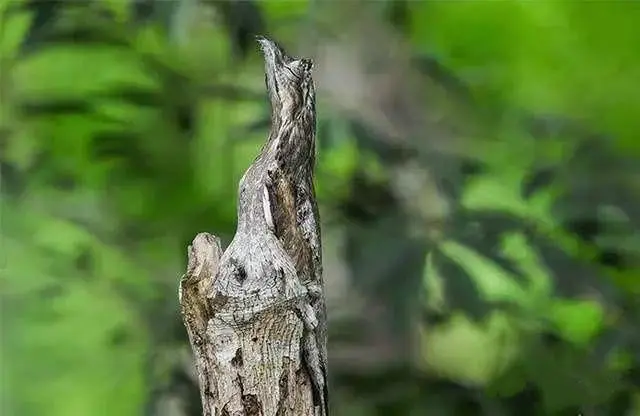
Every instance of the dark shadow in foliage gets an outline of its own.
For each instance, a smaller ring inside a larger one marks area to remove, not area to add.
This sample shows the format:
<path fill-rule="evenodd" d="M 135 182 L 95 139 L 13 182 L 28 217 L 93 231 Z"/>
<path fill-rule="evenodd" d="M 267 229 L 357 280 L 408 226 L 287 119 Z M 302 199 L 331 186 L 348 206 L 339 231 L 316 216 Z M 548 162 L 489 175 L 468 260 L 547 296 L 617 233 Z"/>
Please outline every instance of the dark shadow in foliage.
<path fill-rule="evenodd" d="M 426 75 L 431 79 L 435 81 L 456 97 L 471 102 L 473 98 L 472 97 L 471 92 L 468 86 L 448 68 L 439 61 L 436 57 L 427 55 L 418 55 L 414 57 L 413 62 L 417 69 L 422 73 Z"/>
<path fill-rule="evenodd" d="M 446 237 L 472 249 L 482 256 L 491 260 L 508 272 L 514 275 L 520 282 L 524 282 L 525 278 L 515 264 L 502 253 L 503 238 L 509 234 L 515 233 L 528 234 L 530 226 L 526 221 L 514 215 L 508 213 L 495 211 L 486 211 L 459 209 L 451 215 L 451 220 L 446 233 Z"/>
<path fill-rule="evenodd" d="M 524 282 L 524 276 L 514 263 L 500 253 L 501 240 L 509 233 L 519 233 L 525 236 L 529 244 L 551 275 L 560 296 L 575 297 L 591 292 L 612 302 L 615 296 L 614 288 L 593 263 L 587 262 L 569 254 L 560 246 L 549 237 L 536 231 L 533 224 L 509 214 L 483 211 L 473 211 L 455 216 L 456 223 L 448 234 L 455 240 L 475 250 L 482 255 L 492 260 L 500 266 Z"/>
<path fill-rule="evenodd" d="M 207 6 L 217 8 L 221 15 L 233 47 L 235 55 L 244 59 L 248 53 L 253 53 L 255 49 L 255 35 L 265 33 L 265 23 L 260 9 L 255 1 L 246 0 L 244 1 L 219 1 L 213 2 L 207 1 L 201 2 Z M 166 28 L 169 28 L 180 4 L 179 1 L 134 0 L 131 5 L 134 21 L 139 24 L 150 21 L 159 20 L 164 22 Z"/>
<path fill-rule="evenodd" d="M 544 167 L 537 169 L 532 169 L 525 177 L 521 186 L 521 196 L 525 199 L 532 197 L 536 192 L 541 191 L 553 184 L 557 178 L 557 173 L 554 168 Z"/>
<path fill-rule="evenodd" d="M 451 201 L 457 201 L 461 195 L 463 187 L 468 178 L 484 171 L 484 166 L 479 161 L 468 158 L 462 158 L 458 155 L 448 154 L 414 146 L 409 143 L 388 141 L 381 138 L 361 123 L 351 122 L 350 127 L 359 148 L 373 153 L 378 156 L 385 166 L 391 167 L 398 166 L 417 160 L 425 169 L 431 177 L 444 197 Z"/>
<path fill-rule="evenodd" d="M 467 316 L 473 320 L 480 321 L 493 309 L 493 305 L 488 304 L 478 292 L 476 287 L 472 279 L 460 265 L 443 254 L 435 251 L 432 255 L 433 264 L 444 284 L 444 292 L 447 308 L 452 311 L 464 311 Z M 427 318 L 429 323 L 441 322 L 446 321 L 446 317 L 429 314 Z"/>
<path fill-rule="evenodd" d="M 452 220 L 446 232 L 447 238 L 455 241 L 475 251 L 480 255 L 492 261 L 511 274 L 520 282 L 524 282 L 525 278 L 522 273 L 512 261 L 503 255 L 502 250 L 503 238 L 509 233 L 528 233 L 529 224 L 516 216 L 501 212 L 479 211 L 460 209 L 451 216 Z M 446 279 L 451 278 L 447 274 Z"/>
<path fill-rule="evenodd" d="M 214 97 L 218 99 L 222 99 L 232 101 L 238 101 L 261 102 L 264 100 L 264 95 L 238 86 L 230 85 L 221 85 L 205 85 L 199 89 L 199 93 L 204 96 Z"/>
<path fill-rule="evenodd" d="M 93 108 L 90 102 L 80 99 L 54 99 L 56 100 L 36 101 L 23 101 L 18 103 L 18 108 L 24 117 L 40 117 L 45 116 L 50 117 L 66 115 L 88 115 L 93 112 Z"/>
<path fill-rule="evenodd" d="M 81 272 L 83 276 L 87 276 L 94 270 L 95 258 L 93 253 L 90 247 L 83 247 L 76 256 L 75 261 L 75 266 L 77 270 Z"/>
<path fill-rule="evenodd" d="M 354 137 L 359 149 L 371 152 L 377 156 L 386 163 L 393 164 L 400 164 L 408 161 L 417 155 L 417 150 L 410 146 L 404 146 L 400 143 L 392 143 L 379 137 L 370 129 L 365 125 L 359 122 L 351 121 L 349 126 Z"/>
<path fill-rule="evenodd" d="M 613 230 L 622 228 L 630 234 L 640 232 L 640 200 L 638 196 L 636 181 L 640 174 L 640 165 L 634 157 L 614 153 L 610 140 L 593 140 L 582 143 L 574 154 L 558 171 L 568 191 L 557 201 L 553 213 L 564 221 L 585 232 L 585 238 L 594 242 L 596 235 L 605 235 Z M 601 215 L 602 207 L 614 207 L 622 211 L 626 217 L 625 224 L 615 223 Z"/>
<path fill-rule="evenodd" d="M 623 387 L 623 381 L 619 379 L 613 371 L 609 370 L 605 360 L 591 349 L 579 347 L 570 343 L 556 339 L 550 343 L 547 336 L 532 340 L 527 347 L 519 368 L 515 366 L 512 370 L 521 371 L 528 383 L 538 391 L 541 399 L 540 410 L 544 410 L 545 414 L 575 415 L 580 414 L 623 414 L 625 413 L 591 412 L 595 409 L 608 409 L 612 396 Z"/>
<path fill-rule="evenodd" d="M 137 107 L 160 107 L 164 102 L 164 97 L 157 91 L 151 90 L 134 85 L 112 85 L 108 92 L 97 94 L 94 98 L 103 99 L 114 99 L 124 101 Z"/>
<path fill-rule="evenodd" d="M 235 54 L 244 59 L 249 53 L 253 53 L 255 49 L 255 35 L 261 34 L 265 32 L 265 23 L 260 9 L 255 1 L 247 0 L 243 1 L 223 2 L 217 1 L 212 3 L 220 10 L 234 47 Z"/>
<path fill-rule="evenodd" d="M 152 19 L 155 10 L 154 6 L 158 3 L 156 0 L 131 0 L 132 15 L 132 19 L 135 23 L 139 24 L 147 22 Z"/>
<path fill-rule="evenodd" d="M 393 197 L 389 184 L 372 180 L 360 169 L 351 178 L 349 195 L 342 201 L 338 202 L 337 209 L 346 221 L 346 259 L 352 273 L 354 286 L 371 296 L 393 315 L 387 325 L 398 328 L 404 332 L 411 316 L 415 316 L 418 299 L 417 294 L 420 287 L 426 252 L 426 243 L 410 236 L 407 217 L 402 214 L 402 209 Z"/>
<path fill-rule="evenodd" d="M 25 9 L 32 13 L 33 18 L 26 36 L 23 41 L 22 52 L 28 52 L 36 45 L 40 44 L 47 36 L 61 10 L 60 6 L 67 2 L 60 0 L 29 0 L 22 4 L 18 2 L 14 3 L 15 10 Z M 23 7 L 16 7 L 20 5 Z M 12 11 L 10 8 L 8 12 Z"/>
<path fill-rule="evenodd" d="M 101 46 L 109 45 L 112 46 L 128 46 L 128 40 L 123 36 L 115 35 L 111 26 L 112 22 L 107 18 L 93 18 L 91 22 L 87 22 L 87 27 L 78 26 L 62 28 L 54 30 L 47 34 L 45 41 L 58 44 L 83 45 L 93 44 Z M 30 50 L 31 53 L 38 51 L 35 48 Z M 46 47 L 43 41 L 42 47 Z"/>
<path fill-rule="evenodd" d="M 155 176 L 157 167 L 151 164 L 151 160 L 146 155 L 135 133 L 129 133 L 125 131 L 104 131 L 96 133 L 92 138 L 91 149 L 92 152 L 91 157 L 97 160 L 117 160 L 122 163 L 120 166 L 137 178 L 146 178 L 150 179 Z"/>
<path fill-rule="evenodd" d="M 9 196 L 16 197 L 23 193 L 27 187 L 27 182 L 26 178 L 14 164 L 0 160 L 0 172 L 2 173 L 0 176 L 0 184 L 3 196 Z"/>
<path fill-rule="evenodd" d="M 410 237 L 406 216 L 399 213 L 377 218 L 375 222 L 363 227 L 355 224 L 347 224 L 346 259 L 351 272 L 354 286 L 369 296 L 372 302 L 388 312 L 388 321 L 379 323 L 397 336 L 399 341 L 410 332 L 412 319 L 418 316 L 420 300 L 418 294 L 422 284 L 423 271 L 425 263 L 426 242 Z"/>
<path fill-rule="evenodd" d="M 51 43 L 64 44 L 94 44 L 102 46 L 107 45 L 124 46 L 128 44 L 125 34 L 112 30 L 113 20 L 105 10 L 104 13 L 96 13 L 96 9 L 91 7 L 91 2 L 70 2 L 54 0 L 30 0 L 25 4 L 25 8 L 35 14 L 21 48 L 21 56 L 27 56 L 49 46 Z M 60 15 L 63 10 L 69 10 L 86 11 L 85 21 L 80 25 L 60 27 L 55 25 Z"/>
<path fill-rule="evenodd" d="M 3 195 L 16 197 L 21 194 L 27 188 L 27 180 L 16 165 L 6 158 L 10 137 L 12 133 L 10 129 L 5 127 L 0 127 L 0 190 Z"/>
<path fill-rule="evenodd" d="M 619 298 L 618 294 L 610 279 L 605 276 L 596 264 L 576 257 L 567 253 L 549 238 L 544 236 L 532 234 L 530 238 L 531 245 L 539 255 L 543 263 L 553 276 L 557 295 L 565 297 L 594 296 L 609 305 L 616 303 Z"/>
<path fill-rule="evenodd" d="M 429 169 L 429 174 L 433 179 L 443 197 L 450 201 L 455 205 L 459 201 L 463 194 L 465 186 L 470 178 L 486 172 L 487 167 L 479 161 L 450 154 L 445 154 L 433 151 L 420 155 L 419 161 Z"/>
<path fill-rule="evenodd" d="M 171 373 L 169 380 L 164 386 L 158 387 L 152 390 L 149 395 L 150 398 L 144 412 L 145 416 L 156 416 L 162 413 L 161 408 L 166 407 L 168 402 L 172 400 L 179 400 L 180 405 L 184 412 L 180 415 L 189 416 L 199 416 L 203 415 L 198 385 L 182 369 L 174 368 Z"/>
<path fill-rule="evenodd" d="M 75 190 L 78 184 L 77 179 L 77 175 L 72 172 L 61 170 L 51 173 L 49 182 L 53 188 L 69 192 Z"/>
<path fill-rule="evenodd" d="M 317 140 L 316 144 L 317 148 L 320 153 L 329 149 L 335 144 L 334 141 L 335 136 L 332 132 L 331 127 L 332 119 L 326 119 L 320 118 L 317 122 Z"/>
<path fill-rule="evenodd" d="M 333 342 L 338 343 L 342 342 L 355 344 L 362 343 L 366 343 L 368 333 L 364 325 L 359 320 L 355 319 L 344 318 L 331 323 L 328 329 L 330 346 Z"/>
<path fill-rule="evenodd" d="M 522 186 L 522 195 L 527 198 L 553 184 L 558 184 L 568 191 L 560 195 L 553 208 L 554 217 L 560 220 L 564 228 L 596 251 L 595 263 L 600 265 L 617 269 L 621 271 L 633 267 L 628 256 L 621 248 L 604 247 L 599 244 L 599 239 L 603 237 L 623 237 L 638 231 L 640 210 L 632 183 L 628 178 L 633 176 L 633 172 L 638 170 L 637 164 L 627 158 L 614 155 L 604 138 L 585 139 L 576 153 L 561 165 L 550 167 L 541 167 L 533 170 Z M 616 207 L 626 214 L 628 221 L 622 222 L 604 218 L 599 212 L 605 206 Z M 575 134 L 587 134 L 578 127 L 556 121 L 557 126 L 551 131 L 566 130 Z M 541 136 L 546 131 L 541 127 L 537 127 Z M 600 173 L 594 176 L 593 172 Z"/>
<path fill-rule="evenodd" d="M 338 369 L 332 373 L 332 383 L 344 386 L 345 391 L 365 402 L 371 414 L 383 416 L 410 415 L 466 416 L 471 415 L 514 416 L 539 416 L 537 405 L 541 400 L 535 389 L 526 389 L 507 400 L 489 397 L 482 389 L 463 385 L 450 381 L 431 377 L 409 366 L 397 366 L 378 371 L 362 373 L 343 373 Z"/>
<path fill-rule="evenodd" d="M 408 2 L 405 0 L 398 0 L 390 2 L 386 3 L 387 10 L 388 20 L 397 31 L 406 32 L 409 26 L 409 14 L 410 12 Z"/>
<path fill-rule="evenodd" d="M 379 217 L 394 211 L 397 205 L 394 196 L 391 192 L 388 184 L 373 180 L 366 175 L 362 170 L 358 169 L 353 175 L 350 181 L 350 190 L 347 197 L 343 200 L 337 202 L 336 208 L 344 218 L 348 219 L 349 224 L 356 226 L 367 227 L 375 223 Z"/>

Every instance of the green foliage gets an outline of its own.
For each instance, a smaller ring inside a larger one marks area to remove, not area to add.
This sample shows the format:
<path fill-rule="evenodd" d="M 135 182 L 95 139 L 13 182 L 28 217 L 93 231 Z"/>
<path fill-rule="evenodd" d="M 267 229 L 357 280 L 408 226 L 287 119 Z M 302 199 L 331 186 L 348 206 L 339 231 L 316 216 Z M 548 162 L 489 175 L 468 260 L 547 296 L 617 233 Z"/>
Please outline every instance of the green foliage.
<path fill-rule="evenodd" d="M 134 265 L 123 254 L 103 244 L 85 230 L 68 221 L 49 216 L 41 211 L 20 209 L 14 204 L 4 202 L 2 206 L 3 220 L 3 255 L 8 261 L 3 274 L 11 279 L 5 284 L 3 298 L 12 313 L 6 320 L 4 353 L 15 359 L 4 360 L 4 371 L 14 390 L 9 392 L 14 405 L 13 414 L 33 414 L 43 412 L 53 415 L 92 413 L 106 414 L 133 414 L 139 408 L 145 389 L 142 371 L 147 340 L 145 328 L 136 312 L 115 290 L 127 276 L 144 276 L 144 272 Z M 92 272 L 77 266 L 83 255 L 93 258 L 94 266 Z M 140 283 L 127 279 L 127 283 Z"/>
<path fill-rule="evenodd" d="M 0 158 L 6 173 L 2 201 L 2 254 L 9 262 L 2 275 L 7 279 L 2 299 L 12 309 L 5 326 L 4 371 L 9 377 L 10 414 L 78 415 L 83 414 L 125 415 L 140 414 L 158 380 L 148 379 L 148 366 L 161 342 L 149 329 L 162 324 L 166 300 L 175 320 L 176 287 L 187 241 L 197 232 L 207 228 L 228 238 L 235 229 L 236 184 L 264 140 L 266 128 L 247 129 L 267 117 L 260 66 L 241 71 L 231 62 L 228 35 L 218 27 L 190 28 L 189 42 L 172 45 L 162 27 L 153 23 L 132 26 L 123 2 L 104 2 L 116 19 L 101 18 L 92 7 L 71 6 L 64 10 L 48 37 L 55 39 L 23 55 L 18 51 L 28 31 L 32 13 L 14 8 L 6 16 L 1 52 L 3 91 L 9 91 L 1 127 L 9 131 Z M 347 144 L 344 149 L 331 149 L 327 165 L 318 168 L 337 187 L 349 177 L 357 150 Z"/>
<path fill-rule="evenodd" d="M 635 22 L 640 16 L 640 9 L 635 3 L 622 0 L 586 3 L 567 1 L 545 2 L 523 2 L 512 0 L 488 3 L 483 2 L 418 2 L 411 7 L 411 39 L 416 48 L 425 52 L 437 53 L 446 64 L 463 74 L 470 83 L 474 92 L 482 102 L 548 114 L 555 113 L 585 121 L 594 130 L 612 134 L 627 151 L 638 152 L 633 132 L 637 130 L 635 111 L 639 104 L 638 83 L 640 76 L 640 57 L 635 51 L 640 38 Z"/>
<path fill-rule="evenodd" d="M 455 283 L 450 279 L 470 279 L 482 300 L 493 305 L 493 311 L 476 323 L 456 311 L 446 324 L 426 331 L 423 340 L 425 367 L 452 378 L 497 389 L 504 394 L 506 387 L 511 395 L 523 389 L 527 383 L 533 383 L 540 391 L 545 405 L 541 414 L 554 414 L 568 408 L 590 406 L 610 400 L 621 387 L 620 380 L 629 367 L 613 367 L 607 356 L 599 365 L 591 348 L 601 342 L 601 335 L 617 328 L 620 322 L 612 319 L 610 301 L 583 294 L 578 298 L 562 296 L 558 290 L 567 280 L 584 278 L 587 287 L 587 276 L 580 276 L 581 264 L 589 264 L 595 260 L 592 253 L 595 248 L 565 230 L 562 221 L 554 211 L 558 200 L 568 190 L 559 182 L 552 183 L 525 197 L 521 189 L 534 166 L 562 163 L 566 160 L 556 143 L 523 141 L 521 149 L 509 151 L 516 147 L 508 141 L 497 142 L 482 151 L 480 158 L 487 166 L 484 172 L 470 179 L 461 198 L 462 209 L 472 214 L 466 228 L 478 227 L 479 247 L 465 245 L 465 236 L 460 241 L 448 240 L 441 243 L 435 254 L 431 254 L 425 271 L 426 287 L 438 295 L 428 294 L 427 308 L 436 308 L 440 313 L 447 309 L 446 294 Z M 474 213 L 495 215 L 504 218 L 504 223 L 517 222 L 517 229 L 506 228 L 500 232 L 483 228 L 482 219 L 472 220 Z M 556 257 L 562 256 L 575 265 L 574 269 L 563 268 L 556 260 L 541 255 L 539 244 L 540 236 L 548 241 Z M 461 274 L 445 274 L 436 264 L 451 262 L 459 267 Z M 591 263 L 590 270 L 601 278 L 612 275 L 600 266 Z M 539 341 L 544 334 L 562 341 L 554 346 L 549 346 Z M 469 345 L 475 345 L 473 366 L 465 360 Z M 617 345 L 630 354 L 633 344 Z M 564 141 L 565 150 L 571 144 Z"/>
<path fill-rule="evenodd" d="M 621 322 L 611 316 L 611 302 L 590 297 L 568 298 L 557 293 L 564 280 L 581 278 L 578 265 L 572 272 L 540 256 L 535 242 L 544 237 L 559 252 L 576 264 L 592 265 L 591 270 L 609 282 L 616 282 L 616 272 L 594 265 L 596 248 L 567 232 L 556 208 L 564 195 L 573 191 L 559 178 L 526 197 L 522 190 L 532 173 L 541 166 L 558 168 L 570 160 L 584 139 L 565 137 L 560 140 L 532 140 L 510 127 L 500 132 L 498 137 L 473 148 L 473 153 L 484 165 L 485 171 L 469 180 L 460 199 L 464 211 L 502 216 L 507 221 L 521 221 L 521 230 L 479 231 L 486 246 L 495 238 L 497 251 L 490 254 L 463 244 L 466 240 L 442 242 L 435 258 L 431 255 L 426 269 L 427 307 L 441 312 L 446 309 L 446 287 L 457 285 L 452 279 L 469 278 L 483 300 L 497 305 L 507 305 L 505 311 L 492 313 L 476 324 L 456 313 L 445 325 L 427 329 L 424 341 L 426 367 L 455 378 L 490 386 L 497 379 L 504 389 L 506 379 L 512 394 L 524 388 L 526 382 L 533 383 L 540 389 L 546 405 L 543 415 L 569 408 L 584 408 L 610 399 L 622 388 L 620 382 L 629 367 L 613 367 L 609 364 L 594 365 L 595 356 L 589 350 L 602 342 L 601 335 L 618 329 Z M 412 7 L 412 40 L 417 49 L 435 54 L 469 81 L 472 93 L 478 102 L 495 110 L 516 109 L 531 112 L 558 113 L 584 121 L 592 129 L 613 134 L 618 154 L 639 151 L 629 127 L 638 121 L 630 114 L 639 104 L 635 93 L 640 65 L 640 54 L 632 53 L 640 32 L 632 29 L 632 21 L 640 16 L 640 9 L 628 2 L 590 3 L 584 5 L 568 2 L 418 3 Z M 464 276 L 443 274 L 435 264 L 442 261 L 456 263 Z M 543 334 L 551 334 L 564 342 L 552 348 L 537 341 Z M 463 364 L 470 351 L 464 346 L 474 345 L 473 366 Z M 629 220 L 622 220 L 627 233 L 635 233 Z M 631 353 L 634 342 L 616 346 Z M 517 367 L 521 382 L 516 382 L 512 376 Z M 495 327 L 496 318 L 506 322 L 502 328 Z M 617 93 L 622 84 L 627 91 Z M 604 44 L 616 46 L 605 50 Z M 511 352 L 503 352 L 506 344 Z"/>

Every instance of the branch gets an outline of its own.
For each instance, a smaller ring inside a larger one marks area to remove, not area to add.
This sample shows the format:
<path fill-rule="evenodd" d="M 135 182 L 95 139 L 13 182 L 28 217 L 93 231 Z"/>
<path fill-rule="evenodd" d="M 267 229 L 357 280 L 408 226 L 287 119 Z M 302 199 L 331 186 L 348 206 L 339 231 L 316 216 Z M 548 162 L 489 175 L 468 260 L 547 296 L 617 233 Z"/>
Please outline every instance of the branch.
<path fill-rule="evenodd" d="M 198 234 L 189 249 L 189 267 L 180 284 L 180 300 L 183 317 L 195 357 L 199 378 L 204 415 L 297 415 L 326 416 L 328 412 L 327 384 L 326 325 L 319 220 L 313 181 L 315 158 L 315 99 L 310 60 L 290 57 L 273 40 L 257 37 L 265 59 L 266 84 L 272 113 L 270 134 L 259 155 L 241 179 L 239 187 L 237 232 L 223 254 L 217 237 L 206 233 Z"/>

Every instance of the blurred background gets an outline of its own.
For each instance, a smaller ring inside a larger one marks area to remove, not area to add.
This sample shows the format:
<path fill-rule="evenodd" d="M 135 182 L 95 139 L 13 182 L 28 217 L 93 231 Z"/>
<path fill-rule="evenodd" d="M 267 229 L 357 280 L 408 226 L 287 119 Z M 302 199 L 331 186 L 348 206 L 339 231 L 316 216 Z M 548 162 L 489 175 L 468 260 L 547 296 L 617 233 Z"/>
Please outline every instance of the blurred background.
<path fill-rule="evenodd" d="M 318 102 L 318 161 L 316 179 L 323 229 L 325 276 L 329 314 L 330 401 L 335 415 L 640 415 L 640 238 L 638 234 L 640 191 L 640 2 L 628 1 L 363 1 L 45 0 L 1 0 L 0 81 L 0 261 L 2 326 L 0 414 L 11 416 L 66 416 L 105 415 L 194 416 L 201 415 L 189 344 L 178 312 L 177 283 L 185 268 L 187 246 L 198 231 L 214 232 L 228 244 L 235 230 L 237 182 L 265 140 L 269 125 L 262 59 L 252 36 L 262 33 L 277 39 L 290 53 L 314 58 Z"/>

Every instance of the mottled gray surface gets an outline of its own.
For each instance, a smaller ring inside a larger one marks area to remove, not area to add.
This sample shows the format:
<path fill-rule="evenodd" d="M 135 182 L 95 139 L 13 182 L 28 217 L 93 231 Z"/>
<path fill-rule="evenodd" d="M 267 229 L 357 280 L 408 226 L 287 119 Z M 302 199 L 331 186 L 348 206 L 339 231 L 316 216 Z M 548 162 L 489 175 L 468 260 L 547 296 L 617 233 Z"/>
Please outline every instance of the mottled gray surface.
<path fill-rule="evenodd" d="M 319 220 L 313 181 L 315 158 L 315 96 L 309 60 L 291 58 L 275 43 L 264 38 L 257 39 L 265 56 L 265 79 L 272 109 L 271 132 L 259 155 L 245 173 L 239 184 L 237 232 L 224 253 L 216 236 L 206 233 L 198 234 L 189 249 L 189 267 L 180 284 L 181 308 L 196 360 L 201 391 L 204 415 L 238 416 L 251 415 L 301 415 L 326 416 L 328 412 L 327 381 L 326 321 Z"/>

